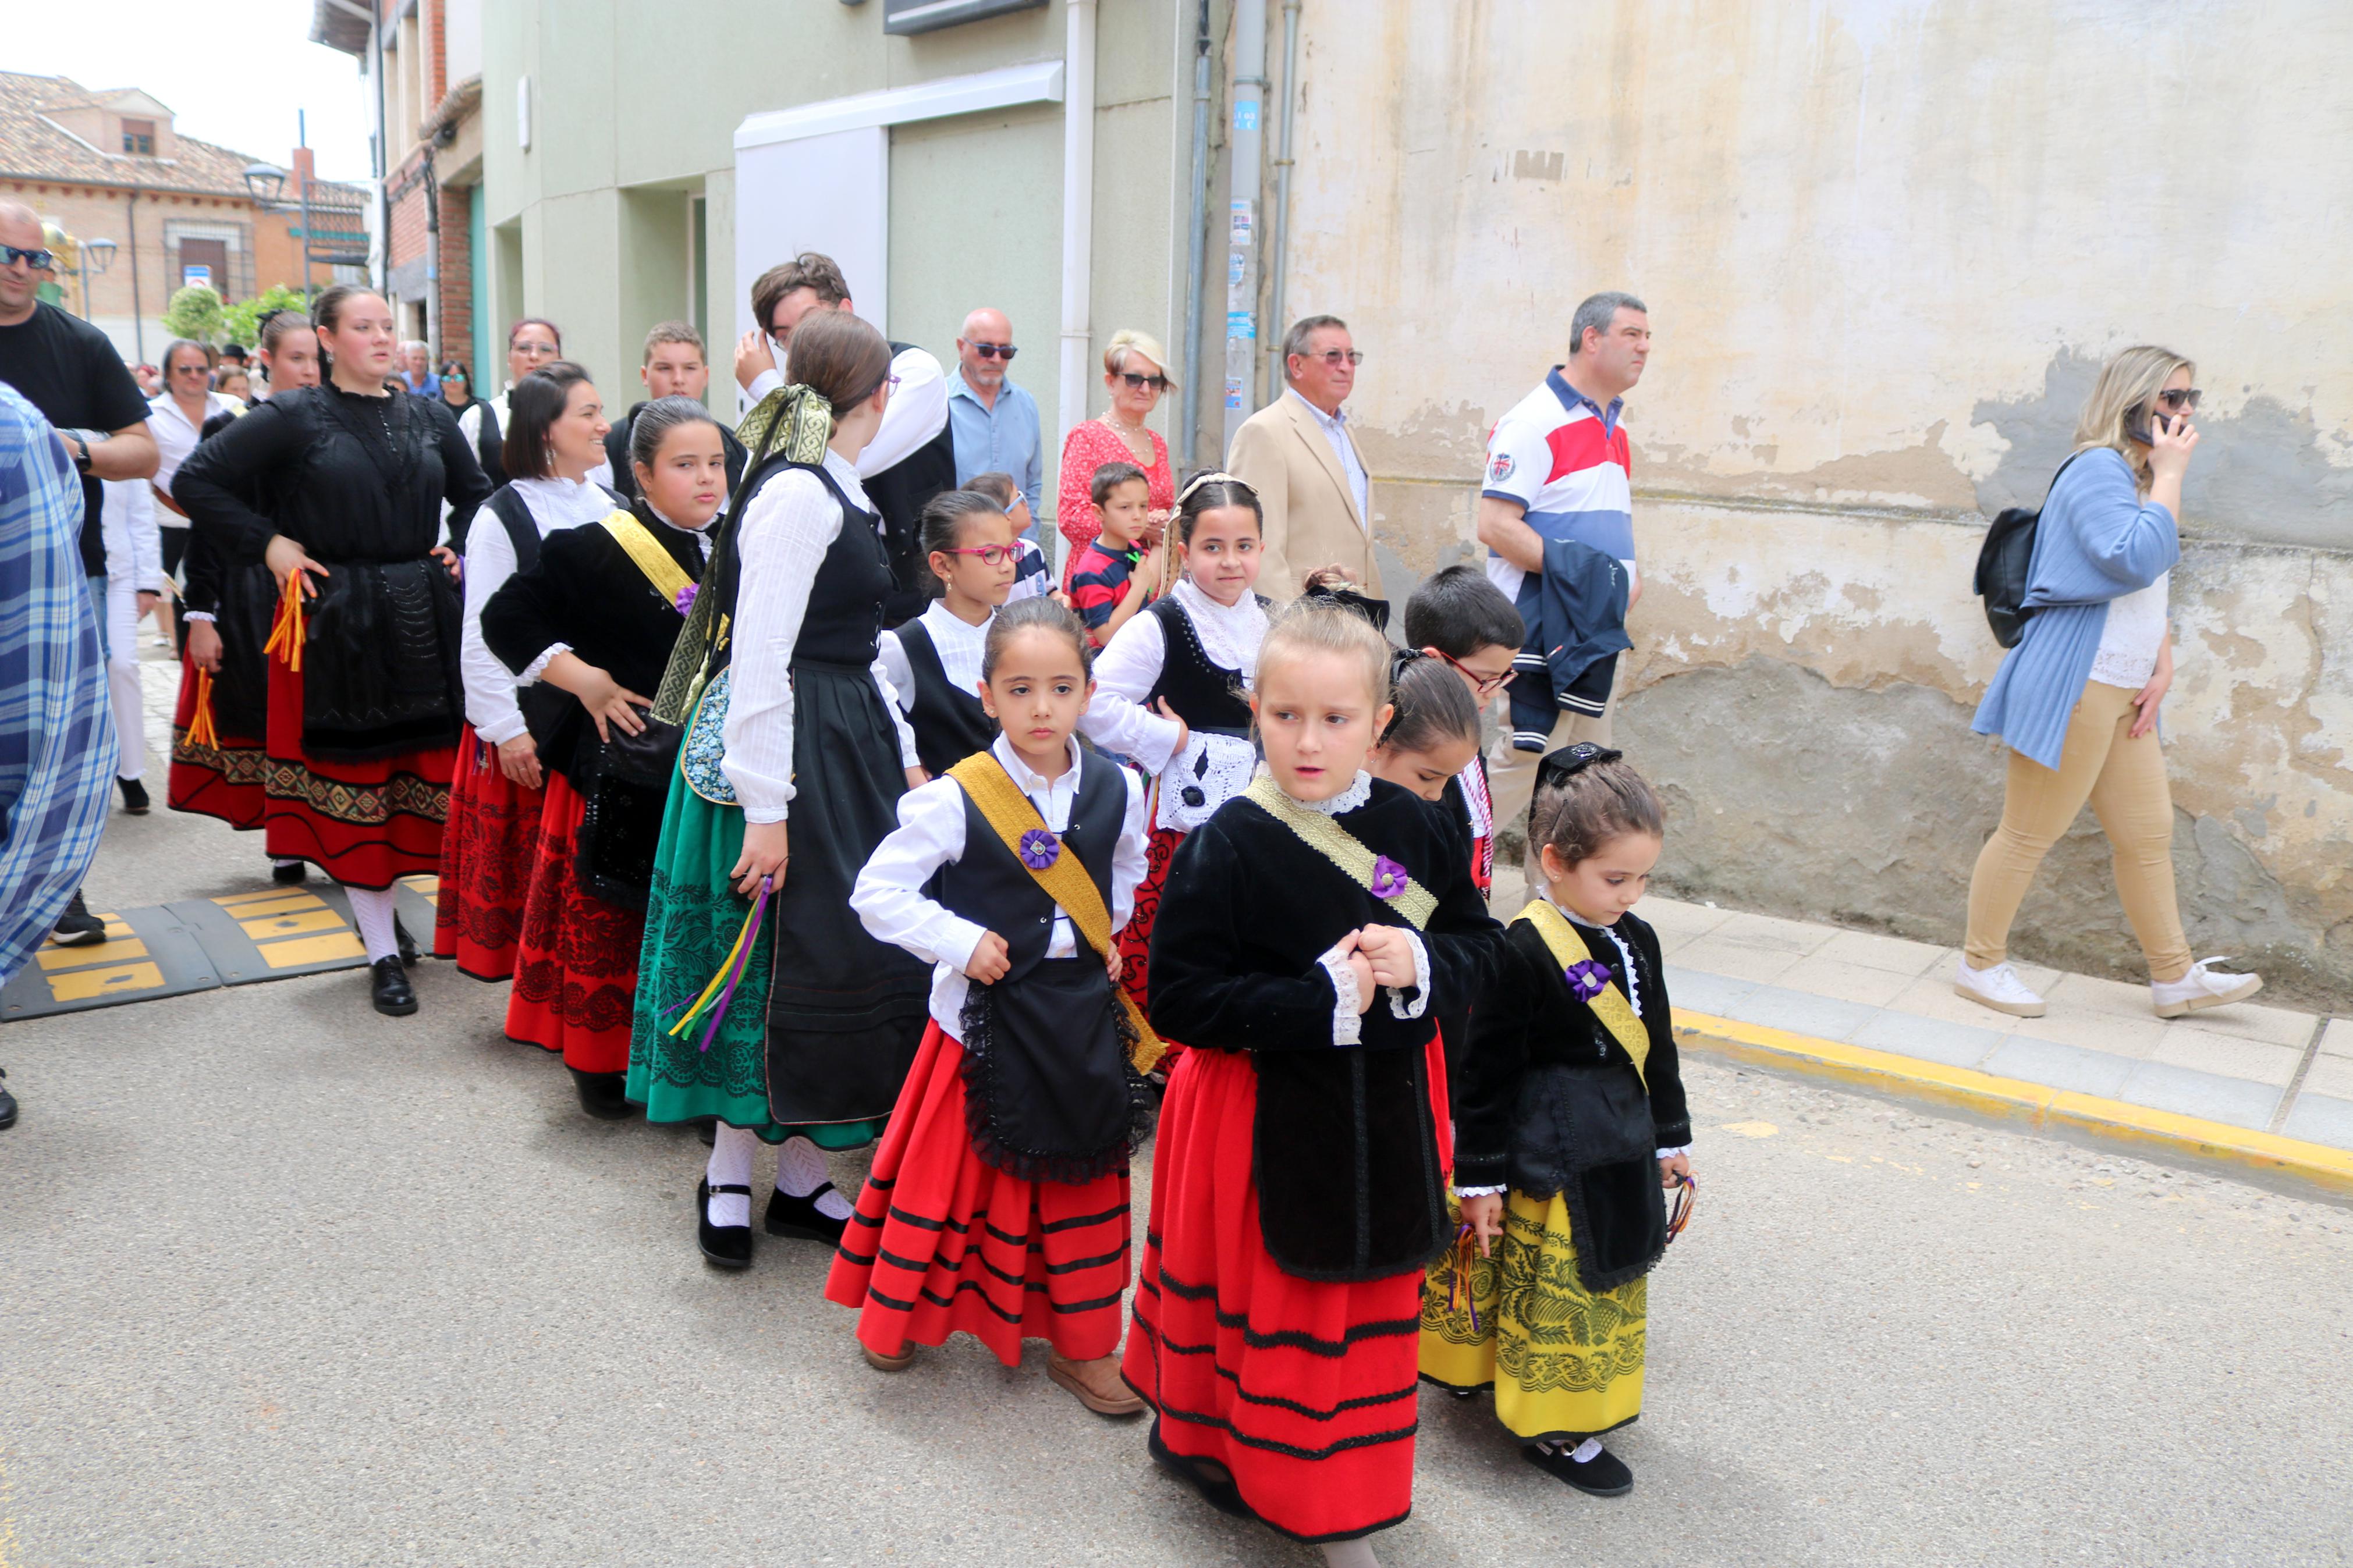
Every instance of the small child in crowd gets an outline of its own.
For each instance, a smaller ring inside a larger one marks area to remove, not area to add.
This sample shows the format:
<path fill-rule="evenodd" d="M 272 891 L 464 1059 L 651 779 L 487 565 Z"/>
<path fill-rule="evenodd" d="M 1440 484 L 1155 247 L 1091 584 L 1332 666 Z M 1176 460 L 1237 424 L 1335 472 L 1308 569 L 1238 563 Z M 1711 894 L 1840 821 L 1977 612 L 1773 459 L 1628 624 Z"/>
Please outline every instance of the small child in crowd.
<path fill-rule="evenodd" d="M 1539 766 L 1533 811 L 1544 889 L 1510 925 L 1500 974 L 1480 994 L 1452 1095 L 1457 1139 L 1454 1180 L 1464 1246 L 1430 1268 L 1421 1302 L 1420 1375 L 1462 1394 L 1493 1387 L 1497 1416 L 1532 1462 L 1580 1491 L 1611 1497 L 1632 1488 L 1631 1472 L 1600 1437 L 1639 1417 L 1642 1393 L 1648 1277 L 1669 1239 L 1662 1190 L 1688 1181 L 1691 1122 L 1679 1071 L 1659 943 L 1651 927 L 1631 913 L 1662 847 L 1663 815 L 1656 795 L 1618 752 L 1583 742 L 1549 754 Z"/>
<path fill-rule="evenodd" d="M 1009 604 L 1055 592 L 1050 567 L 1044 552 L 1030 536 L 1035 520 L 1026 499 L 1010 474 L 994 471 L 975 475 L 961 487 L 989 497 L 1008 516 L 1014 531 L 1017 558 L 1014 578 L 1003 602 Z M 1060 601 L 1068 607 L 1069 602 L 1066 596 Z"/>
<path fill-rule="evenodd" d="M 1172 1072 L 1157 1134 L 1151 1215 L 1124 1374 L 1156 1411 L 1150 1451 L 1223 1511 L 1254 1518 L 1347 1565 L 1376 1562 L 1366 1537 L 1410 1511 L 1417 1391 L 1413 1324 L 1425 1264 L 1444 1244 L 1442 1124 L 1430 1093 L 1441 1077 L 1432 1011 L 1493 974 L 1503 938 L 1470 879 L 1460 827 L 1366 767 L 1389 716 L 1389 644 L 1363 616 L 1345 609 L 1301 603 L 1285 613 L 1259 649 L 1253 702 L 1269 770 L 1187 837 L 1176 856 L 1154 941 L 1153 1026 L 1187 1042 Z"/>
<path fill-rule="evenodd" d="M 1525 635 L 1521 618 L 1509 599 L 1474 564 L 1460 564 L 1440 570 L 1420 584 L 1409 598 L 1403 616 L 1407 645 L 1440 660 L 1455 672 L 1482 706 L 1513 682 L 1514 659 Z M 1496 823 L 1485 757 L 1475 750 L 1471 762 L 1460 771 L 1451 797 L 1470 824 L 1475 860 L 1474 876 L 1482 895 L 1491 890 Z"/>
<path fill-rule="evenodd" d="M 1099 1415 L 1137 1414 L 1144 1404 L 1123 1382 L 1116 1355 L 1130 1263 L 1129 1158 L 1140 1089 L 1131 1052 L 1151 1041 L 1118 1000 L 1115 931 L 1124 921 L 1144 868 L 1144 790 L 1132 772 L 1077 745 L 1072 733 L 1092 693 L 1086 637 L 1071 611 L 1034 598 L 996 615 L 983 653 L 987 710 L 1002 730 L 995 743 L 900 799 L 898 823 L 860 871 L 849 901 L 869 932 L 934 964 L 928 1027 L 835 1258 L 826 1297 L 860 1311 L 857 1333 L 871 1365 L 892 1373 L 957 1331 L 977 1337 L 1008 1368 L 1019 1365 L 1024 1338 L 1050 1342 L 1049 1376 Z"/>
<path fill-rule="evenodd" d="M 1375 776 L 1392 782 L 1430 802 L 1440 803 L 1457 784 L 1457 776 L 1473 766 L 1480 749 L 1480 710 L 1469 689 L 1444 660 L 1409 649 L 1394 655 L 1392 675 L 1393 715 L 1377 743 L 1369 765 Z M 1450 812 L 1450 819 L 1470 826 L 1462 813 Z"/>
<path fill-rule="evenodd" d="M 1155 534 L 1149 517 L 1149 481 L 1143 470 L 1132 463 L 1110 462 L 1096 468 L 1089 492 L 1101 530 L 1098 537 L 1082 548 L 1072 561 L 1069 580 L 1071 602 L 1099 649 L 1153 600 L 1161 575 L 1162 542 Z"/>
<path fill-rule="evenodd" d="M 999 504 L 977 489 L 943 491 L 926 503 L 921 517 L 921 542 L 939 593 L 920 616 L 880 636 L 877 654 L 913 734 L 920 766 L 934 778 L 966 756 L 987 748 L 998 732 L 979 695 L 984 644 L 997 607 L 1006 602 L 1018 568 L 1013 523 Z"/>

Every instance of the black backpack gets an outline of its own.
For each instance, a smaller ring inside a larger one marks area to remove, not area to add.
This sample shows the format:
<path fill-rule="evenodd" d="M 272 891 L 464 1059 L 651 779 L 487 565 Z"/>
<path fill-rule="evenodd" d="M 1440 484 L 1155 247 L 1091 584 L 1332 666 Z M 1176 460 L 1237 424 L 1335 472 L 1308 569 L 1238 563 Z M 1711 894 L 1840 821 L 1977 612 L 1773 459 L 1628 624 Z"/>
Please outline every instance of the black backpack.
<path fill-rule="evenodd" d="M 1999 645 L 2005 649 L 2016 647 L 2022 636 L 2024 624 L 2034 612 L 2023 605 L 2041 510 L 2014 507 L 2002 510 L 1990 524 L 1981 547 L 1973 579 L 1973 591 L 1981 598 L 1988 623 Z M 2071 456 L 2053 475 L 2051 489 L 2080 453 Z"/>

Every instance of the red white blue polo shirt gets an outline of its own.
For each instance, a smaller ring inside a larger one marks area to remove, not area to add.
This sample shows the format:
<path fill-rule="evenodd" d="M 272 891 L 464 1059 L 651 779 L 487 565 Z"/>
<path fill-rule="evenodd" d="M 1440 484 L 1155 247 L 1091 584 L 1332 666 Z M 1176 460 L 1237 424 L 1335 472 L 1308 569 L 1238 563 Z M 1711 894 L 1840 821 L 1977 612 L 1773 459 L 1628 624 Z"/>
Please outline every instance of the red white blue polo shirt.
<path fill-rule="evenodd" d="M 1631 528 L 1630 453 L 1627 433 L 1617 424 L 1622 400 L 1614 398 L 1606 411 L 1569 385 L 1556 365 L 1544 382 L 1498 421 L 1489 437 L 1482 494 L 1516 503 L 1525 509 L 1525 521 L 1545 538 L 1577 540 L 1622 561 L 1633 581 L 1635 550 Z M 1489 579 L 1517 605 L 1525 575 L 1521 568 L 1491 552 L 1486 563 Z"/>

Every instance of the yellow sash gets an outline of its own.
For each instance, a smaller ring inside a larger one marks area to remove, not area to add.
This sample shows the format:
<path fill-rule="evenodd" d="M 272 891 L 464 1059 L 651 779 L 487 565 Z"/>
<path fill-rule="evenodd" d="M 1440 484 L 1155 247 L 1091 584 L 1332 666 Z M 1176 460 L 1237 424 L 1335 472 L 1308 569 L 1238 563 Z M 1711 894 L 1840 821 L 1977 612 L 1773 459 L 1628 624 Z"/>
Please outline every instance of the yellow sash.
<path fill-rule="evenodd" d="M 1105 961 L 1115 947 L 1110 914 L 1098 887 L 1075 854 L 1060 854 L 1043 870 L 1030 866 L 1018 853 L 1024 834 L 1046 826 L 1039 813 L 990 752 L 974 753 L 947 770 L 947 775 L 959 784 L 1041 889 L 1069 916 L 1082 941 Z M 1114 990 L 1137 1034 L 1131 1058 L 1138 1073 L 1150 1072 L 1166 1049 L 1129 992 L 1114 983 Z"/>
<path fill-rule="evenodd" d="M 1645 1069 L 1650 1043 L 1645 1026 L 1621 990 L 1610 980 L 1597 995 L 1582 999 L 1631 1058 L 1639 1074 L 1647 1084 Z M 1591 961 L 1592 954 L 1569 921 L 1547 900 L 1536 898 L 1514 919 L 1533 923 L 1555 960 L 1564 970 L 1580 962 Z"/>
<path fill-rule="evenodd" d="M 664 599 L 675 607 L 681 593 L 693 584 L 693 581 L 643 524 L 628 510 L 617 510 L 601 520 L 601 524 Z"/>
<path fill-rule="evenodd" d="M 1329 816 L 1303 807 L 1282 793 L 1270 774 L 1260 773 L 1243 793 L 1361 887 L 1374 892 L 1378 858 L 1373 850 Z M 1407 876 L 1398 889 L 1389 894 L 1375 894 L 1419 930 L 1425 930 L 1437 907 L 1433 894 Z"/>

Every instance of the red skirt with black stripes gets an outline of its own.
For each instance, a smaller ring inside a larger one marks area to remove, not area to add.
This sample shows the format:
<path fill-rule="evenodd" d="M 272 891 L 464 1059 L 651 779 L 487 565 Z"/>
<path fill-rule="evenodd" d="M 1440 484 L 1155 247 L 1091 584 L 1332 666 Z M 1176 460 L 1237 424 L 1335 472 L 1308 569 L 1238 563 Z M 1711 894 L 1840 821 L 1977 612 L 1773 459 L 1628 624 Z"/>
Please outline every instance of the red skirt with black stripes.
<path fill-rule="evenodd" d="M 547 773 L 528 889 L 522 910 L 505 1027 L 509 1037 L 561 1053 L 567 1067 L 586 1073 L 619 1073 L 628 1070 L 638 966 L 644 938 L 645 915 L 587 893 L 577 881 L 578 837 L 587 804 L 564 773 Z"/>
<path fill-rule="evenodd" d="M 1416 1414 L 1420 1269 L 1366 1282 L 1309 1282 L 1282 1272 L 1262 1244 L 1252 1156 L 1258 1075 L 1247 1054 L 1198 1048 L 1185 1051 L 1171 1075 L 1155 1140 L 1151 1216 L 1122 1373 L 1155 1410 L 1157 1437 L 1177 1458 L 1212 1461 L 1230 1473 L 1242 1501 L 1268 1526 L 1307 1542 L 1350 1539 L 1400 1522 L 1410 1511 Z M 1435 1036 L 1428 1048 L 1433 1106 L 1443 1163 L 1451 1163 L 1442 1049 Z"/>
<path fill-rule="evenodd" d="M 544 797 L 543 791 L 512 782 L 499 765 L 496 747 L 480 740 L 470 723 L 461 729 L 449 791 L 447 825 L 441 840 L 434 955 L 455 960 L 461 973 L 484 981 L 509 980 L 514 975 L 525 900 L 532 881 Z"/>
<path fill-rule="evenodd" d="M 973 1335 L 1008 1366 L 1018 1365 L 1024 1339 L 1042 1339 L 1071 1361 L 1097 1359 L 1116 1351 L 1130 1267 L 1129 1175 L 1121 1170 L 1081 1184 L 1018 1180 L 979 1161 L 967 1131 L 963 1047 L 934 1022 L 929 1025 L 829 1272 L 826 1299 L 860 1311 L 856 1331 L 861 1344 L 881 1355 L 898 1355 L 910 1344 L 938 1345 L 958 1331 Z M 1408 1372 L 1411 1375 L 1414 1342 L 1408 1336 Z"/>

